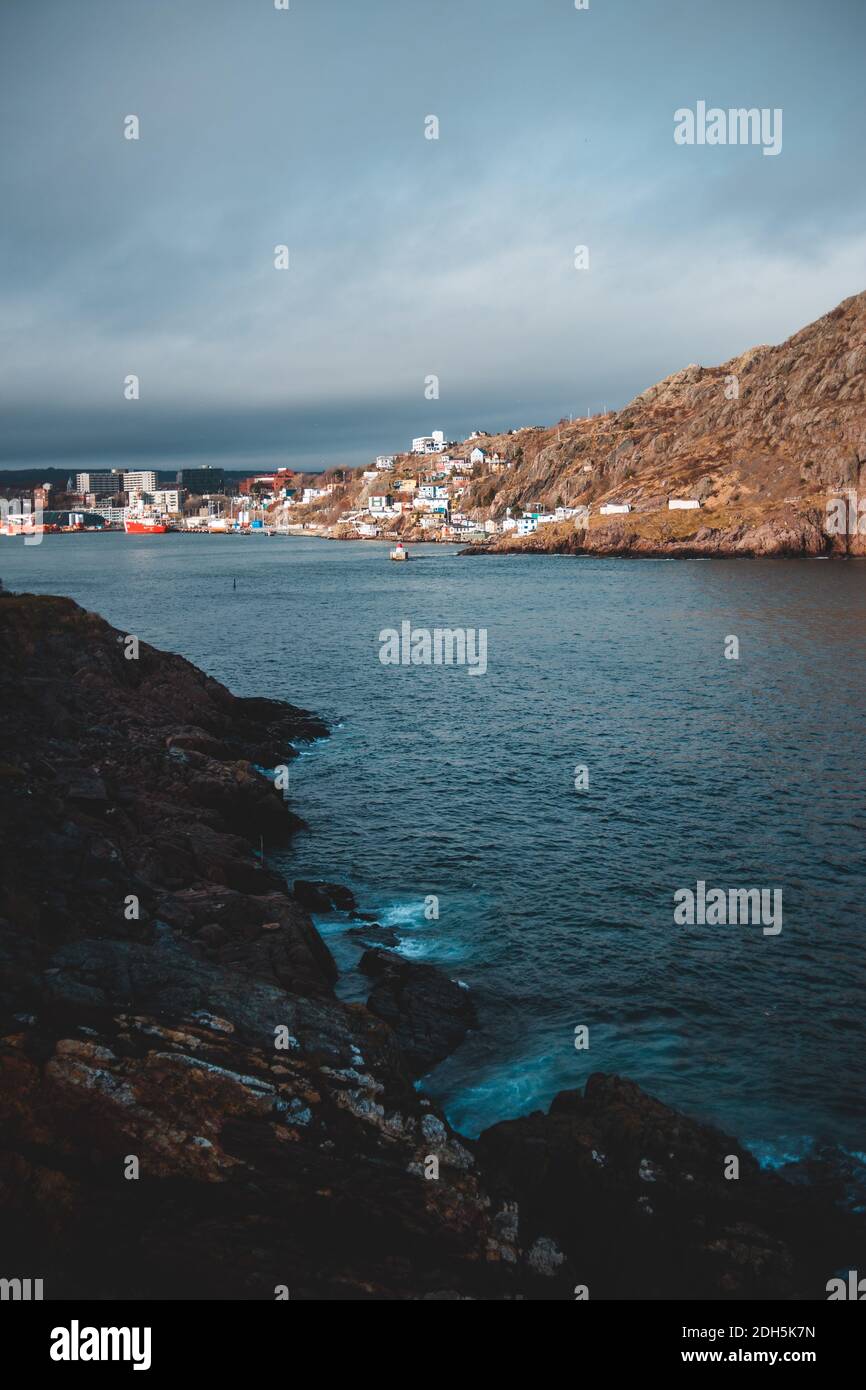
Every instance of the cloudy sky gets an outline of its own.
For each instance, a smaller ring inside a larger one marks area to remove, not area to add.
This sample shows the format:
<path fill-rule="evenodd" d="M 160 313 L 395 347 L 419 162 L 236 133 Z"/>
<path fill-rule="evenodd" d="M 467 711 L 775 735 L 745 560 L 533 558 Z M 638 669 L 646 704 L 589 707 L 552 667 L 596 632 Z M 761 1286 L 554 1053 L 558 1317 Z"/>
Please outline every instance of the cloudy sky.
<path fill-rule="evenodd" d="M 650 383 L 691 362 L 717 363 L 755 343 L 778 341 L 866 285 L 866 102 L 863 95 L 866 3 L 852 0 L 593 0 L 583 12 L 570 0 L 291 0 L 288 12 L 260 0 L 1 0 L 0 18 L 0 466 L 213 462 L 231 467 L 328 466 L 406 447 L 413 433 L 521 426 L 624 403 Z M 697 104 L 783 109 L 783 151 L 774 158 L 751 146 L 678 146 L 673 139 L 675 110 Z M 139 375 L 141 399 L 124 400 L 124 377 Z M 140 140 L 124 139 L 124 117 L 139 116 Z M 290 269 L 274 269 L 274 246 L 289 246 Z M 589 270 L 574 269 L 574 246 L 589 246 Z M 440 399 L 425 400 L 425 377 L 438 375 Z M 425 118 L 438 117 L 439 140 L 425 139 Z"/>

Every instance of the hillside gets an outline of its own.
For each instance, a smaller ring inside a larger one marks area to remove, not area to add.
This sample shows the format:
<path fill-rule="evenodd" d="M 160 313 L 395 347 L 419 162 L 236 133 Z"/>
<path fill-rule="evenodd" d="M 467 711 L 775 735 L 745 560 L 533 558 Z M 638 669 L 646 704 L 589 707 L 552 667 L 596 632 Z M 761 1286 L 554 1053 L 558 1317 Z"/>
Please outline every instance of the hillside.
<path fill-rule="evenodd" d="M 473 525 L 489 531 L 483 549 L 618 553 L 715 554 L 866 554 L 866 518 L 829 535 L 826 520 L 828 503 L 844 489 L 858 490 L 866 455 L 866 291 L 849 299 L 778 346 L 756 346 L 716 367 L 689 366 L 644 391 L 621 410 L 592 418 L 474 438 L 449 447 L 450 457 L 465 457 L 479 445 L 488 457 L 473 467 L 468 485 L 452 492 L 451 505 L 467 522 L 434 538 L 454 540 Z M 384 480 L 363 480 L 360 469 L 326 499 L 327 504 L 304 509 L 304 521 L 327 526 L 329 535 L 357 534 L 357 520 L 346 522 L 346 513 L 367 507 L 371 494 L 397 479 L 431 477 L 436 458 L 400 455 Z M 553 514 L 557 506 L 575 515 L 540 523 L 530 534 L 502 533 L 501 528 L 523 513 Z M 390 518 L 384 533 L 431 539 L 419 530 L 415 514 Z M 627 515 L 601 515 L 605 503 L 630 507 Z M 669 510 L 670 499 L 700 504 L 692 510 Z"/>

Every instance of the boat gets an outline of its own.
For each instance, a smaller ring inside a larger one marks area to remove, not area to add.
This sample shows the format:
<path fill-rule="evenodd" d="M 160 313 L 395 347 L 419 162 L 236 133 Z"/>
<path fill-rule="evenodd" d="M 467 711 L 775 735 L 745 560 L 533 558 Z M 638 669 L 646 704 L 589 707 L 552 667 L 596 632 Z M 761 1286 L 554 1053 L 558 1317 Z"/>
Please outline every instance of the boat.
<path fill-rule="evenodd" d="M 403 546 L 402 542 L 398 542 L 394 549 L 390 551 L 389 559 L 396 561 L 405 561 L 409 559 L 409 553 Z"/>
<path fill-rule="evenodd" d="M 145 516 L 134 517 L 127 515 L 124 519 L 124 529 L 127 534 L 162 534 L 168 530 L 165 522 L 155 517 Z"/>

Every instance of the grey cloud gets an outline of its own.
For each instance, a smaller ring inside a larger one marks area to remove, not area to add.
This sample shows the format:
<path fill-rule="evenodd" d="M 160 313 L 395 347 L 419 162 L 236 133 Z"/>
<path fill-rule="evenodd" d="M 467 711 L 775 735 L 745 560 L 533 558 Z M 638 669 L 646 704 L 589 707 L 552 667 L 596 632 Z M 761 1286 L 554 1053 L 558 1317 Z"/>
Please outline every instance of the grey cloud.
<path fill-rule="evenodd" d="M 8 134 L 0 157 L 6 211 L 0 233 L 0 461 L 212 456 L 238 460 L 355 462 L 436 423 L 454 436 L 471 426 L 533 423 L 623 400 L 688 360 L 720 361 L 754 342 L 780 338 L 864 285 L 866 191 L 858 174 L 866 130 L 860 68 L 866 24 L 860 3 L 746 3 L 593 4 L 580 14 L 562 0 L 439 0 L 431 5 L 393 0 L 294 0 L 287 15 L 244 0 L 92 0 L 79 5 L 6 5 L 0 19 L 0 121 Z M 681 149 L 672 143 L 673 111 L 702 97 L 723 104 L 784 107 L 784 150 L 774 161 L 751 149 Z M 142 401 L 126 407 L 119 392 L 127 371 L 142 376 Z M 120 122 L 129 111 L 142 117 L 142 141 L 124 142 Z M 442 396 L 433 412 L 421 389 L 427 373 L 440 375 Z M 577 242 L 591 246 L 591 272 L 577 273 L 570 262 Z M 273 246 L 284 241 L 291 248 L 291 271 L 272 269 Z M 428 113 L 441 117 L 440 141 L 422 139 Z"/>

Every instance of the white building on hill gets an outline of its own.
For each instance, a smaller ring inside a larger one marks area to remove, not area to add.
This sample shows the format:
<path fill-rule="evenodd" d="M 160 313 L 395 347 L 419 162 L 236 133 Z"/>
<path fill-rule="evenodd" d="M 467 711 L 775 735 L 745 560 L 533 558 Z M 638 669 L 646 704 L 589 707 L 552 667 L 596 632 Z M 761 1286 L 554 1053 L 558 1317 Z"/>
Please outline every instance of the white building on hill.
<path fill-rule="evenodd" d="M 445 449 L 444 433 L 440 431 L 434 431 L 430 436 L 415 437 L 412 442 L 412 453 L 417 454 L 443 453 Z"/>

